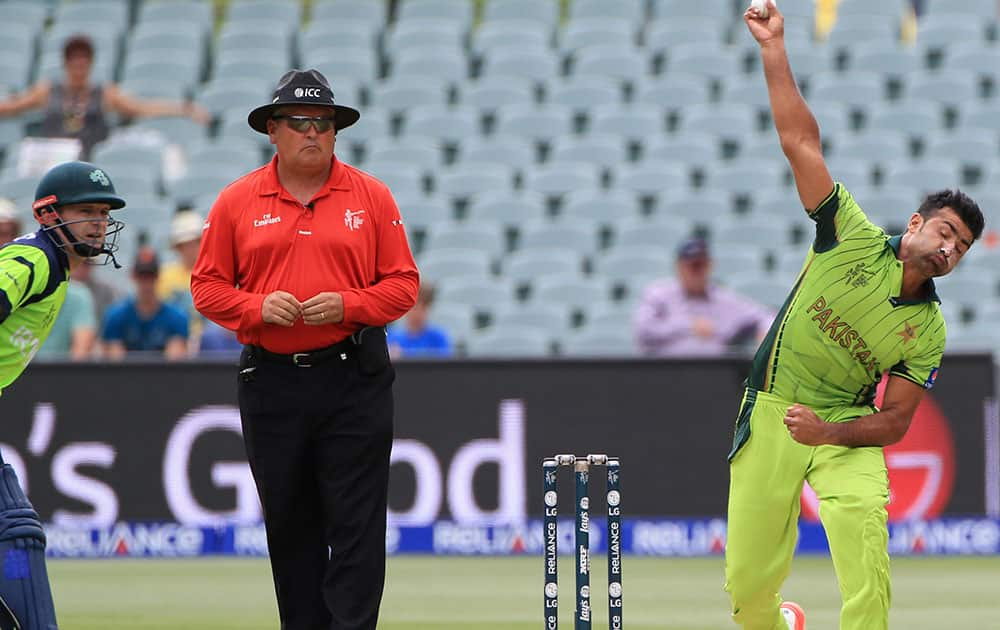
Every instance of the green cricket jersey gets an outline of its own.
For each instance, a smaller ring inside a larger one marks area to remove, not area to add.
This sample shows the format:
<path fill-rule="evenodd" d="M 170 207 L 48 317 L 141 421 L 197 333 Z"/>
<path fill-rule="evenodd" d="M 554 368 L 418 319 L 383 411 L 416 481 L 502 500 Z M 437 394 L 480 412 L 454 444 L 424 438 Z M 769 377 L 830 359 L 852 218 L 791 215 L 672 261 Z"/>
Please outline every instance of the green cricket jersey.
<path fill-rule="evenodd" d="M 945 345 L 946 329 L 933 282 L 927 281 L 926 300 L 908 301 L 899 299 L 904 264 L 897 258 L 902 236 L 889 238 L 882 229 L 871 223 L 843 185 L 838 183 L 829 197 L 810 216 L 817 223 L 816 237 L 795 285 L 755 356 L 747 386 L 782 398 L 816 408 L 872 405 L 877 385 L 886 371 L 928 388 L 933 386 Z"/>
<path fill-rule="evenodd" d="M 67 289 L 69 261 L 66 254 L 41 230 L 21 237 L 12 242 L 0 247 L 0 392 L 19 376 L 45 341 L 63 304 Z"/>

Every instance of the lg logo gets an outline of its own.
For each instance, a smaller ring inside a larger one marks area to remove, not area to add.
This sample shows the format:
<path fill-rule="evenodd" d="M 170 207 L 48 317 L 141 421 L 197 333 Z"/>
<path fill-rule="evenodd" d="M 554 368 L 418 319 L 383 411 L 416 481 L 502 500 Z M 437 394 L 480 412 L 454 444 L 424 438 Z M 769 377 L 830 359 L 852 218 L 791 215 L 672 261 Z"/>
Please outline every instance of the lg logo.
<path fill-rule="evenodd" d="M 313 98 L 320 98 L 320 88 L 297 88 L 293 91 L 296 98 L 301 98 L 305 96 Z"/>

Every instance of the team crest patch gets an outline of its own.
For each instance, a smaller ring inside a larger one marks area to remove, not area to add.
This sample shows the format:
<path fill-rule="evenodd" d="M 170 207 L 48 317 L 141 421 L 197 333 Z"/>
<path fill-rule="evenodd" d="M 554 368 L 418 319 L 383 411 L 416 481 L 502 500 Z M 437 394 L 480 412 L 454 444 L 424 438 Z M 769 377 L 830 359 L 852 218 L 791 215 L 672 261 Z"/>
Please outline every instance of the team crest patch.
<path fill-rule="evenodd" d="M 365 210 L 359 210 L 353 211 L 349 209 L 345 209 L 345 214 L 344 218 L 345 226 L 351 231 L 358 230 L 364 223 L 364 218 Z"/>
<path fill-rule="evenodd" d="M 929 389 L 933 387 L 936 381 L 937 375 L 938 377 L 939 368 L 935 366 L 930 372 L 924 384 L 925 389 Z"/>
<path fill-rule="evenodd" d="M 98 183 L 105 187 L 110 186 L 110 181 L 106 174 L 100 169 L 95 169 L 90 173 L 89 178 L 92 182 Z"/>

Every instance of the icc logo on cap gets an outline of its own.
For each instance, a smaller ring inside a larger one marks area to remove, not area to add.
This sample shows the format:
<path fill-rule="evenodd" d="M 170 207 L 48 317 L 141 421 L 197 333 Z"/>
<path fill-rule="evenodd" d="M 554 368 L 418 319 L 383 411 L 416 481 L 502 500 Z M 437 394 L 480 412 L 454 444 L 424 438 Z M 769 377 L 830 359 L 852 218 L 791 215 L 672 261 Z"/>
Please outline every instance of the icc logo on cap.
<path fill-rule="evenodd" d="M 301 98 L 305 96 L 316 98 L 320 97 L 320 88 L 316 87 L 310 88 L 300 88 L 302 87 L 294 89 L 294 94 L 296 98 Z"/>

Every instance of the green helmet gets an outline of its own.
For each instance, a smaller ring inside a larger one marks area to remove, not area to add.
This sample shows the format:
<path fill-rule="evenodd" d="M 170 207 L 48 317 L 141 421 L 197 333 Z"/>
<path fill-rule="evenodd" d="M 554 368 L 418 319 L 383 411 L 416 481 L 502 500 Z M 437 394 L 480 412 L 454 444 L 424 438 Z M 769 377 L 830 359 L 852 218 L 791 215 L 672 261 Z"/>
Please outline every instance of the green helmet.
<path fill-rule="evenodd" d="M 125 200 L 118 196 L 114 186 L 107 174 L 101 168 L 86 162 L 74 161 L 59 164 L 49 170 L 41 179 L 36 189 L 33 207 L 37 218 L 40 209 L 50 207 L 56 208 L 66 205 L 80 203 L 108 203 L 112 209 L 119 209 L 125 206 Z"/>
<path fill-rule="evenodd" d="M 125 200 L 118 195 L 108 175 L 101 168 L 86 162 L 74 161 L 59 164 L 49 170 L 41 179 L 36 189 L 35 200 L 32 206 L 34 215 L 46 233 L 57 229 L 62 238 L 55 240 L 56 244 L 61 247 L 69 246 L 78 254 L 85 257 L 92 257 L 105 254 L 118 266 L 112 254 L 117 250 L 117 235 L 122 227 L 121 222 L 109 217 L 104 242 L 96 245 L 80 242 L 67 227 L 68 223 L 59 215 L 59 209 L 64 206 L 85 203 L 106 203 L 113 209 L 120 209 L 126 205 Z"/>

